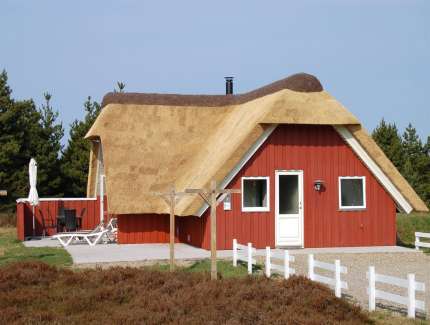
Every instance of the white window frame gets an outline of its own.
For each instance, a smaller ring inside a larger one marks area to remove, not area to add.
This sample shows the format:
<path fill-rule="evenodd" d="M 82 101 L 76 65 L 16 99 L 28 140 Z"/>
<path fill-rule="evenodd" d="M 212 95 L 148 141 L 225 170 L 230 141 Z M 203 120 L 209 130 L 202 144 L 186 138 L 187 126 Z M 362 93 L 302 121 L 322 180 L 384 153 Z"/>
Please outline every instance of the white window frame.
<path fill-rule="evenodd" d="M 341 176 L 338 178 L 338 182 L 339 202 L 339 209 L 344 211 L 353 210 L 361 210 L 366 209 L 366 177 L 364 176 Z M 342 205 L 341 190 L 341 180 L 345 180 L 343 179 L 360 179 L 362 180 L 363 192 L 363 205 L 361 206 L 344 206 Z"/>
<path fill-rule="evenodd" d="M 268 176 L 254 177 L 250 177 L 246 176 L 248 177 L 242 177 L 241 180 L 241 204 L 242 212 L 269 212 L 270 210 L 270 177 Z M 267 206 L 265 207 L 245 207 L 244 204 L 244 181 L 247 180 L 266 180 L 267 190 L 267 197 L 266 202 L 267 200 Z"/>

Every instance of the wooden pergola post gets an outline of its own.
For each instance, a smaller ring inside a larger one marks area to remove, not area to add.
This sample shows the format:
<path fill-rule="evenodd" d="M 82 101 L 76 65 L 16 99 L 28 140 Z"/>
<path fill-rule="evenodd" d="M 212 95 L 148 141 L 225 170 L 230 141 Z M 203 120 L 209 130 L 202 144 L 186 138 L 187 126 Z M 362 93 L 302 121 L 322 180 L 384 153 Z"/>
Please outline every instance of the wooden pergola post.
<path fill-rule="evenodd" d="M 185 192 L 176 192 L 175 186 L 172 184 L 170 191 L 163 193 L 154 192 L 152 194 L 160 196 L 166 203 L 170 208 L 169 232 L 169 257 L 170 271 L 173 271 L 175 269 L 174 256 L 175 232 L 175 206 L 178 201 L 180 197 L 186 194 Z"/>
<path fill-rule="evenodd" d="M 216 216 L 216 209 L 218 204 L 217 199 L 218 195 L 225 194 L 240 193 L 240 190 L 226 189 L 217 189 L 217 185 L 215 180 L 212 180 L 210 184 L 210 189 L 186 189 L 185 192 L 188 193 L 194 193 L 199 194 L 206 203 L 210 206 L 211 230 L 211 279 L 216 281 L 217 277 L 217 243 Z"/>

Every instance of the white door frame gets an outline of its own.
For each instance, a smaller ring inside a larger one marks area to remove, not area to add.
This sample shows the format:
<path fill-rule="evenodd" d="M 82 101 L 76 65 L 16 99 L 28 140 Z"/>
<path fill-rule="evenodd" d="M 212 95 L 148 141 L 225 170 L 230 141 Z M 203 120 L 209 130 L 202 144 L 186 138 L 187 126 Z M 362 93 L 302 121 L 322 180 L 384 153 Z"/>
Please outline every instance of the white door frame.
<path fill-rule="evenodd" d="M 286 246 L 289 244 L 281 243 L 279 240 L 279 194 L 279 175 L 298 175 L 299 197 L 299 216 L 300 220 L 299 221 L 300 229 L 299 234 L 300 238 L 299 242 L 291 245 L 291 246 L 304 247 L 304 199 L 303 176 L 303 170 L 275 170 L 275 246 Z"/>

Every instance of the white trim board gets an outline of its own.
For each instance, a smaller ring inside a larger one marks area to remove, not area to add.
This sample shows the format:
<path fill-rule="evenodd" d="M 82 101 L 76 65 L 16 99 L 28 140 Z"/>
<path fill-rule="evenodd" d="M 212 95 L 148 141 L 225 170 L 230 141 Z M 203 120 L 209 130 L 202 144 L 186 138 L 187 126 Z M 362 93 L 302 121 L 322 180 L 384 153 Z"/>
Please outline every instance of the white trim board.
<path fill-rule="evenodd" d="M 41 202 L 48 201 L 94 201 L 98 199 L 96 198 L 90 198 L 84 197 L 86 198 L 39 198 L 40 203 Z M 28 198 L 20 198 L 16 200 L 17 203 L 26 202 L 28 202 Z"/>
<path fill-rule="evenodd" d="M 272 124 L 264 131 L 252 146 L 251 146 L 238 163 L 229 173 L 223 180 L 220 184 L 219 188 L 224 189 L 228 185 L 239 172 L 243 167 L 251 158 L 273 132 L 276 128 L 278 124 Z M 206 210 L 208 209 L 209 205 L 205 202 L 197 212 L 197 216 L 201 217 Z M 225 198 L 222 196 L 220 196 L 217 201 L 220 202 Z"/>
<path fill-rule="evenodd" d="M 364 149 L 347 128 L 343 126 L 333 126 L 334 128 L 341 136 L 359 157 L 388 192 L 396 202 L 399 209 L 409 214 L 413 209 L 412 207 L 403 195 L 399 191 L 391 181 L 374 161 L 367 153 Z"/>

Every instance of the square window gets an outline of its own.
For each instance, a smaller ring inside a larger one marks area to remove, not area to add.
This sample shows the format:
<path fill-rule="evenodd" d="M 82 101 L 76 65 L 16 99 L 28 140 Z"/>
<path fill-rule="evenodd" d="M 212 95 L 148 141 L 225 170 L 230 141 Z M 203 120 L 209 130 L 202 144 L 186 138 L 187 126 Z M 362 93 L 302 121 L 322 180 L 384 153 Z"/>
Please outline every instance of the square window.
<path fill-rule="evenodd" d="M 243 177 L 242 180 L 242 211 L 269 211 L 269 177 Z"/>
<path fill-rule="evenodd" d="M 366 207 L 365 182 L 365 177 L 339 177 L 339 203 L 340 209 L 361 209 Z"/>

